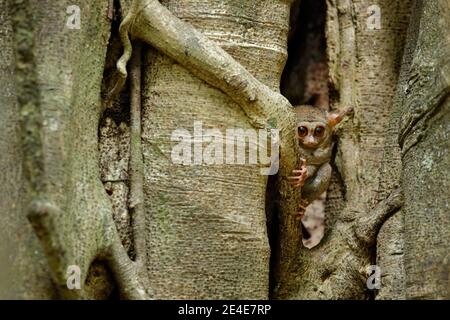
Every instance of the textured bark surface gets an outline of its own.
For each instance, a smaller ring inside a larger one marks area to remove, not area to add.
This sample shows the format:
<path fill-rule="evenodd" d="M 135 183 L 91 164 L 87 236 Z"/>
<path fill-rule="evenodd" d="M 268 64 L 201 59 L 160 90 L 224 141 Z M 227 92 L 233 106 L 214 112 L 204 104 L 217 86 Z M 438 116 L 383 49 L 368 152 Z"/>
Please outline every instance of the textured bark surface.
<path fill-rule="evenodd" d="M 193 134 L 194 121 L 202 121 L 204 129 L 211 128 L 219 129 L 224 136 L 226 128 L 252 129 L 242 109 L 223 93 L 200 80 L 174 61 L 150 49 L 145 58 L 143 116 L 143 147 L 145 170 L 144 188 L 146 197 L 148 268 L 150 282 L 157 288 L 156 298 L 251 298 L 264 299 L 268 297 L 269 251 L 266 227 L 264 198 L 267 179 L 261 175 L 259 166 L 217 165 L 194 165 L 190 166 L 174 165 L 170 157 L 170 152 L 174 144 L 169 138 L 174 130 L 184 128 Z M 277 92 L 282 69 L 286 56 L 289 4 L 284 1 L 163 1 L 169 10 L 182 20 L 188 22 L 229 53 L 258 79 Z"/>
<path fill-rule="evenodd" d="M 385 222 L 380 230 L 377 239 L 377 249 L 376 264 L 381 268 L 381 287 L 376 296 L 376 299 L 405 299 L 405 275 L 403 259 L 404 259 L 404 246 L 403 209 L 401 209 L 392 217 Z M 393 107 L 390 117 L 384 149 L 381 170 L 381 176 L 378 194 L 378 200 L 385 199 L 394 190 L 400 186 L 400 180 L 402 167 L 401 154 L 401 149 L 398 141 L 399 133 L 399 126 L 400 108 L 402 101 L 403 84 L 407 76 L 408 61 L 411 57 L 411 52 L 416 45 L 409 35 L 406 39 L 402 65 L 399 73 L 399 77 L 393 102 Z M 410 19 L 401 20 L 402 28 L 407 22 L 409 25 L 408 30 L 408 34 L 412 34 L 411 28 L 414 22 L 419 18 L 420 12 L 413 10 L 413 1 L 410 1 Z"/>
<path fill-rule="evenodd" d="M 56 297 L 52 286 L 46 260 L 37 239 L 26 217 L 25 209 L 29 199 L 26 192 L 22 168 L 22 153 L 20 140 L 19 111 L 14 83 L 14 60 L 12 16 L 9 4 L 6 0 L 1 0 L 0 5 L 0 86 L 0 144 L 0 223 L 2 227 L 0 234 L 0 299 L 40 299 Z"/>
<path fill-rule="evenodd" d="M 66 8 L 72 4 L 68 1 L 61 1 L 56 4 L 51 1 L 11 1 L 11 19 L 14 32 L 13 47 L 15 51 L 15 74 L 21 136 L 26 193 L 30 196 L 21 214 L 28 216 L 46 254 L 53 279 L 57 289 L 43 297 L 49 298 L 56 294 L 73 298 L 105 298 L 111 290 L 108 271 L 94 260 L 106 255 L 117 237 L 111 214 L 111 205 L 99 178 L 97 135 L 98 122 L 101 112 L 100 90 L 111 21 L 107 18 L 108 4 L 102 1 L 93 5 L 86 1 L 78 3 L 83 22 L 80 29 L 70 29 L 66 27 L 67 16 Z M 82 290 L 68 290 L 66 283 L 66 273 L 70 265 L 79 266 L 81 273 Z M 39 297 L 40 287 L 27 289 L 28 295 Z M 30 264 L 25 272 L 32 273 L 34 266 Z"/>
<path fill-rule="evenodd" d="M 404 70 L 405 75 L 399 87 L 402 100 L 400 107 L 400 132 L 399 139 L 402 150 L 402 169 L 401 184 L 405 193 L 404 222 L 404 251 L 405 285 L 406 299 L 448 299 L 450 295 L 449 286 L 450 260 L 450 216 L 448 211 L 450 194 L 450 178 L 447 171 L 450 166 L 449 148 L 450 126 L 450 59 L 450 1 L 416 1 L 416 19 L 412 20 L 409 39 L 413 44 L 406 53 Z"/>

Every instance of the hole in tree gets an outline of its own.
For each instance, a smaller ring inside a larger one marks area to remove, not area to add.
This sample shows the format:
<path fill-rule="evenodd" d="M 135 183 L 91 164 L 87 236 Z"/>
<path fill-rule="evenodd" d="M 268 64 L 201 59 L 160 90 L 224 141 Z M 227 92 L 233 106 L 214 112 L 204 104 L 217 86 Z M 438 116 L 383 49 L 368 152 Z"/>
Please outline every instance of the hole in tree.
<path fill-rule="evenodd" d="M 288 50 L 288 59 L 281 79 L 281 92 L 294 106 L 308 104 L 325 110 L 329 110 L 329 92 L 328 83 L 329 73 L 327 60 L 325 31 L 326 25 L 326 0 L 296 0 L 292 6 Z M 324 227 L 325 193 L 320 199 L 313 202 L 307 209 L 306 214 L 303 220 L 304 232 L 303 242 L 306 247 L 311 248 L 317 245 L 323 237 Z"/>

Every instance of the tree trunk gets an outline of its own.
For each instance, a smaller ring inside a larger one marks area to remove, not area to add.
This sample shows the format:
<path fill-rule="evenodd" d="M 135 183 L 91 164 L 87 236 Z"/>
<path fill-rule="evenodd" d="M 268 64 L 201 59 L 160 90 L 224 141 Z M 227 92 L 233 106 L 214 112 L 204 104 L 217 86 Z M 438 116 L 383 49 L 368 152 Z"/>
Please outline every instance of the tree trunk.
<path fill-rule="evenodd" d="M 376 299 L 449 299 L 449 152 L 450 1 L 328 0 L 316 6 L 294 3 L 293 12 L 313 7 L 326 17 L 326 55 L 318 41 L 309 40 L 297 50 L 291 50 L 283 85 L 286 96 L 297 104 L 310 101 L 313 89 L 295 92 L 318 72 L 321 102 L 333 110 L 354 106 L 354 115 L 340 126 L 333 158 L 333 180 L 327 194 L 325 236 L 318 246 L 310 250 L 302 246 L 300 224 L 296 216 L 301 191 L 290 188 L 285 180 L 299 164 L 295 121 L 290 103 L 278 92 L 287 54 L 291 0 L 164 0 L 78 1 L 81 28 L 69 28 L 69 1 L 0 0 L 0 39 L 1 133 L 0 220 L 6 231 L 0 235 L 0 298 L 38 299 L 67 298 L 106 299 L 115 291 L 124 299 L 362 299 L 375 298 L 367 286 L 368 266 L 377 264 L 383 277 Z M 280 129 L 280 148 L 279 173 L 273 180 L 262 174 L 263 164 L 248 164 L 252 152 L 271 153 L 257 134 Z M 247 144 L 245 164 L 228 158 L 226 145 Z M 70 290 L 67 284 L 68 271 L 73 266 L 80 268 L 81 290 Z M 185 141 L 182 164 L 173 157 Z M 292 17 L 294 34 L 301 15 Z M 230 138 L 227 129 L 243 129 Z M 276 199 L 266 195 L 267 187 L 276 194 Z M 328 70 L 329 90 L 324 81 Z M 381 24 L 376 26 L 379 7 Z"/>
<path fill-rule="evenodd" d="M 10 80 L 14 77 L 14 57 L 12 19 L 11 9 L 6 0 L 0 0 L 0 45 L 1 49 L 0 62 L 0 87 L 2 88 L 0 98 L 1 111 L 0 122 L 0 149 L 1 159 L 0 166 L 1 170 L 0 181 L 0 222 L 3 228 L 0 237 L 0 299 L 40 299 L 56 297 L 53 290 L 45 257 L 41 249 L 36 236 L 26 218 L 25 209 L 29 200 L 26 192 L 22 168 L 22 153 L 20 141 L 19 110 L 14 82 Z"/>
<path fill-rule="evenodd" d="M 21 152 L 13 155 L 19 159 L 11 159 L 10 167 L 15 169 L 22 155 L 24 180 L 20 179 L 22 172 L 18 168 L 10 172 L 17 172 L 16 183 L 10 185 L 19 188 L 24 182 L 20 198 L 14 198 L 14 192 L 2 189 L 2 196 L 10 194 L 19 214 L 14 215 L 14 211 L 7 211 L 6 222 L 15 226 L 11 231 L 15 235 L 8 238 L 7 245 L 13 249 L 19 236 L 21 254 L 17 256 L 22 267 L 15 277 L 24 283 L 32 278 L 25 288 L 19 286 L 20 292 L 13 297 L 32 298 L 50 298 L 58 294 L 68 297 L 106 297 L 111 286 L 105 280 L 106 269 L 100 267 L 98 271 L 100 282 L 88 277 L 91 264 L 112 241 L 113 228 L 110 205 L 99 179 L 97 137 L 98 120 L 101 113 L 100 89 L 110 25 L 107 15 L 107 3 L 101 1 L 94 5 L 86 1 L 79 2 L 82 23 L 80 29 L 70 29 L 66 26 L 67 16 L 66 8 L 73 4 L 69 1 L 7 1 L 2 1 L 2 9 L 6 5 L 8 9 L 2 11 L 2 18 L 7 22 L 1 26 L 8 34 L 13 27 L 13 38 L 7 35 L 5 47 L 12 46 L 15 59 L 8 55 L 9 61 L 15 69 L 16 85 L 8 98 L 7 111 L 11 120 L 20 121 Z M 66 283 L 67 269 L 73 265 L 80 267 L 83 290 L 68 290 Z M 48 260 L 47 264 L 26 219 L 27 214 L 39 238 Z M 17 141 L 14 131 L 10 131 L 10 145 Z M 56 287 L 50 286 L 48 265 Z"/>
<path fill-rule="evenodd" d="M 405 195 L 404 218 L 404 256 L 405 280 L 405 296 L 409 299 L 448 299 L 450 295 L 449 279 L 450 265 L 449 259 L 450 245 L 450 216 L 448 210 L 450 194 L 450 179 L 448 172 L 450 165 L 449 149 L 450 121 L 450 62 L 449 58 L 450 48 L 450 1 L 417 1 L 415 8 L 415 18 L 411 22 L 409 37 L 410 46 L 405 55 L 402 80 L 399 84 L 399 134 L 402 162 L 401 184 Z"/>
<path fill-rule="evenodd" d="M 165 55 L 149 49 L 145 57 L 143 92 L 143 147 L 145 180 L 144 184 L 147 232 L 146 236 L 148 273 L 150 282 L 155 289 L 157 298 L 187 298 L 268 299 L 270 253 L 266 229 L 265 196 L 267 177 L 261 174 L 259 165 L 209 165 L 193 163 L 187 166 L 172 164 L 171 151 L 176 143 L 170 140 L 174 130 L 184 129 L 193 135 L 195 122 L 202 122 L 203 130 L 214 129 L 220 130 L 203 137 L 208 140 L 225 133 L 227 128 L 253 129 L 242 109 L 221 91 L 207 84 Z M 273 90 L 278 91 L 281 73 L 285 62 L 289 14 L 289 5 L 288 1 L 186 1 L 171 0 L 162 2 L 174 15 L 187 22 L 223 48 L 257 78 Z M 194 140 L 199 140 L 202 136 L 193 136 Z M 251 144 L 250 148 L 256 150 L 257 146 Z"/>

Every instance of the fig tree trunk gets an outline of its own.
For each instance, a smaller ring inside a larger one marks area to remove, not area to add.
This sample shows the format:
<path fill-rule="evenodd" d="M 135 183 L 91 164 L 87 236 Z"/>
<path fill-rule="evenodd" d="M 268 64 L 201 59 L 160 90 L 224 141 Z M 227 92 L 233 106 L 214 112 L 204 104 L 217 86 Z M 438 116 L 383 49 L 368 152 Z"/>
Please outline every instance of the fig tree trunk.
<path fill-rule="evenodd" d="M 0 169 L 0 298 L 37 299 L 105 299 L 119 297 L 129 299 L 449 299 L 449 179 L 450 3 L 446 0 L 301 0 L 164 0 L 78 1 L 76 5 L 68 1 L 0 0 Z M 332 161 L 333 179 L 327 194 L 325 235 L 320 244 L 310 250 L 302 245 L 301 223 L 297 216 L 301 191 L 292 189 L 285 180 L 299 164 L 295 119 L 291 105 L 282 93 L 295 104 L 308 103 L 314 95 L 331 111 L 353 106 L 355 114 L 340 126 Z M 278 154 L 278 175 L 268 178 L 266 164 L 249 162 L 252 155 L 262 152 Z M 369 267 L 376 265 L 381 272 L 381 285 L 376 292 L 368 289 Z M 79 272 L 80 289 L 70 287 L 70 269 Z M 229 146 L 248 146 L 242 163 Z M 261 138 L 278 128 L 280 139 L 272 136 L 265 147 Z M 284 90 L 280 91 L 282 72 Z"/>

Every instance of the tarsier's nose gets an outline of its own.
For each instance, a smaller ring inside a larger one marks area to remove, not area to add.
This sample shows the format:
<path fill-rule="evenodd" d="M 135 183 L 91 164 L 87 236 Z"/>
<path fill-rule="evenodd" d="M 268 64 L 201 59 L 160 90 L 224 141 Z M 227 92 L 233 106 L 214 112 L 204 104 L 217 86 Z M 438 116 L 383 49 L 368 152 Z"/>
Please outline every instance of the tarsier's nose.
<path fill-rule="evenodd" d="M 317 142 L 316 141 L 313 137 L 310 136 L 306 137 L 303 141 L 303 145 L 305 145 L 307 147 L 313 147 L 317 145 Z"/>

